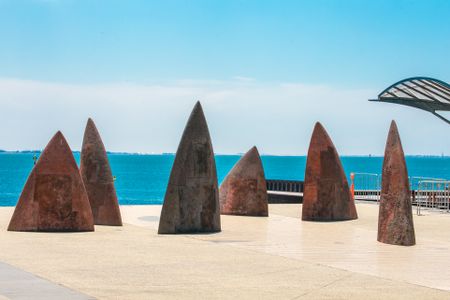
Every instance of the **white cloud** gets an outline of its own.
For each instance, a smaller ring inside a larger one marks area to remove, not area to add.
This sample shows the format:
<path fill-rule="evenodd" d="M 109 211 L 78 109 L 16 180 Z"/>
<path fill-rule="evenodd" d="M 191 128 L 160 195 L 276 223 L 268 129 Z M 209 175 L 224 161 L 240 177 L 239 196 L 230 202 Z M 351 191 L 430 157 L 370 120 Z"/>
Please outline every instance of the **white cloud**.
<path fill-rule="evenodd" d="M 174 152 L 191 109 L 197 99 L 202 102 L 208 121 L 215 150 L 220 153 L 231 153 L 244 152 L 253 145 L 257 145 L 262 153 L 279 154 L 306 154 L 313 125 L 318 120 L 323 123 L 341 154 L 382 154 L 390 119 L 396 119 L 402 136 L 405 152 L 413 154 L 449 154 L 450 139 L 441 138 L 448 134 L 448 125 L 426 112 L 400 106 L 367 102 L 379 91 L 360 89 L 344 89 L 322 85 L 312 85 L 297 83 L 264 83 L 253 80 L 207 81 L 193 80 L 182 80 L 171 83 L 146 85 L 126 83 L 87 85 L 68 84 L 11 79 L 0 79 L 0 119 L 3 125 L 0 129 L 0 149 L 41 149 L 58 129 L 63 132 L 74 149 L 80 149 L 85 123 L 88 117 L 93 117 L 101 133 L 106 146 L 111 151 L 146 152 Z"/>

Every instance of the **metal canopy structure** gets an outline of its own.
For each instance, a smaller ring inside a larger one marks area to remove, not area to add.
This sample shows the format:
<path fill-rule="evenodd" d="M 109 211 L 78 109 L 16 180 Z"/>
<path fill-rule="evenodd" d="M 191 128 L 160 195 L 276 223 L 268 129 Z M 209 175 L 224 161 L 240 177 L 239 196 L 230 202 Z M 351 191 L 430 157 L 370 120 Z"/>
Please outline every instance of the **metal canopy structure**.
<path fill-rule="evenodd" d="M 412 77 L 400 81 L 390 86 L 380 93 L 377 99 L 370 99 L 369 101 L 385 102 L 405 105 L 428 111 L 449 124 L 450 124 L 450 121 L 443 116 L 437 113 L 436 111 L 450 111 L 450 85 L 443 81 L 427 77 Z"/>

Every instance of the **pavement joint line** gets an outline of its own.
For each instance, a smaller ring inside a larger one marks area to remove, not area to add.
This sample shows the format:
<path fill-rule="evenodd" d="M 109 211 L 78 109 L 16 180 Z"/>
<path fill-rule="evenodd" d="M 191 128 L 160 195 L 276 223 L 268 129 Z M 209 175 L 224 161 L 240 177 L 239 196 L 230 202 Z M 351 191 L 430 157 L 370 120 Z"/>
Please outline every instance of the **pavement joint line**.
<path fill-rule="evenodd" d="M 60 299 L 75 300 L 93 300 L 95 298 L 82 293 L 58 283 L 46 279 L 40 276 L 4 262 L 0 262 L 0 295 L 12 300 L 19 299 L 23 300 L 27 299 L 46 300 Z M 25 285 L 28 288 L 24 288 Z"/>
<path fill-rule="evenodd" d="M 269 253 L 258 250 L 260 249 L 255 249 L 255 247 L 242 247 L 233 242 L 219 244 L 214 241 L 210 240 L 206 240 L 198 237 L 199 236 L 204 236 L 204 234 L 188 234 L 181 237 L 188 239 L 192 239 L 197 241 L 206 242 L 217 246 L 221 245 L 236 248 L 250 252 L 261 254 L 269 255 L 274 257 L 281 258 L 287 260 L 300 261 L 307 264 L 312 265 L 319 266 L 341 271 L 349 272 L 352 273 L 341 278 L 342 279 L 352 276 L 354 274 L 358 274 L 371 276 L 376 277 L 383 280 L 387 280 L 391 282 L 399 282 L 413 285 L 433 290 L 438 290 L 448 292 L 448 290 L 428 286 L 410 282 L 405 280 L 400 280 L 388 278 L 373 274 L 369 274 L 365 273 L 338 267 L 332 266 L 326 264 L 308 260 L 298 259 L 277 254 Z M 275 216 L 284 218 L 299 219 L 299 218 L 290 216 L 286 216 L 277 214 L 271 214 L 271 216 Z M 144 228 L 155 232 L 155 229 L 151 227 L 146 227 L 133 224 L 128 225 Z M 338 279 L 330 283 L 338 282 L 341 279 Z M 211 234 L 220 234 L 220 232 Z M 305 293 L 308 294 L 313 291 Z M 301 269 L 300 267 L 295 269 Z M 282 270 L 278 271 L 282 273 Z M 301 294 L 299 297 L 303 297 Z M 365 229 L 368 231 L 373 231 L 369 230 Z"/>
<path fill-rule="evenodd" d="M 354 275 L 352 274 L 348 274 L 341 276 L 341 277 L 331 281 L 319 287 L 311 289 L 311 290 L 293 298 L 290 299 L 293 300 L 294 300 L 302 298 L 318 290 L 324 289 L 338 282 L 351 277 Z"/>

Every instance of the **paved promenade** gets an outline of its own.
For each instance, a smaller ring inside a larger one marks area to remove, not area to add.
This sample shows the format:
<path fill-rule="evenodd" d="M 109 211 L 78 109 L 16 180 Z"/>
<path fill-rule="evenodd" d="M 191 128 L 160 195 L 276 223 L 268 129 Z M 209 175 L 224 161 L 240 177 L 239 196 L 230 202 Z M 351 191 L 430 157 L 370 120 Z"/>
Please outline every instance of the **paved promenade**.
<path fill-rule="evenodd" d="M 72 290 L 68 288 L 46 280 L 7 264 L 0 262 L 0 300 L 7 299 L 23 299 L 46 300 L 58 300 L 62 299 L 67 300 L 88 300 L 93 298 Z"/>
<path fill-rule="evenodd" d="M 247 298 L 276 299 L 403 299 L 425 298 L 430 299 L 450 299 L 450 214 L 430 213 L 420 217 L 414 216 L 417 245 L 412 247 L 399 247 L 377 243 L 376 237 L 378 205 L 361 203 L 357 207 L 360 219 L 353 221 L 326 223 L 304 222 L 300 221 L 301 205 L 293 204 L 286 205 L 278 204 L 270 205 L 270 218 L 222 216 L 222 232 L 215 234 L 191 235 L 156 235 L 161 206 L 121 206 L 125 227 L 97 226 L 95 233 L 27 233 L 7 232 L 6 228 L 13 208 L 0 208 L 0 261 L 14 268 L 13 272 L 28 272 L 41 279 L 44 283 L 65 288 L 76 297 L 90 297 L 102 299 L 196 299 L 200 298 L 217 299 Z M 27 297 L 12 297 L 6 285 L 0 285 L 0 299 L 27 299 Z M 15 284 L 20 287 L 20 275 Z M 24 283 L 22 289 L 27 290 L 29 286 Z"/>

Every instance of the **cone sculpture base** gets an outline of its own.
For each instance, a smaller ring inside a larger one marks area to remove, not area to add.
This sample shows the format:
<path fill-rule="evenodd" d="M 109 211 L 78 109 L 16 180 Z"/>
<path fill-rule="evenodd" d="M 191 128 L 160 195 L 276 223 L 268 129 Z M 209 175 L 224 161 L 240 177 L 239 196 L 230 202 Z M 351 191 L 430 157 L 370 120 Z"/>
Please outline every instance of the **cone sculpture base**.
<path fill-rule="evenodd" d="M 263 167 L 257 148 L 253 147 L 240 159 L 232 169 L 224 180 L 219 190 L 219 195 L 221 210 L 221 214 L 252 216 L 268 216 L 268 199 L 266 183 Z"/>
<path fill-rule="evenodd" d="M 177 151 L 166 192 L 161 214 L 158 232 L 160 234 L 192 233 L 209 232 L 217 232 L 221 230 L 220 221 L 220 213 L 218 187 L 216 169 L 213 149 L 206 121 L 199 101 L 195 106 L 190 116 Z"/>
<path fill-rule="evenodd" d="M 37 163 L 30 174 L 18 202 L 8 228 L 9 231 L 35 231 L 64 232 L 93 231 L 94 227 L 93 218 L 87 194 L 84 186 L 77 166 L 70 148 L 62 134 L 59 131 L 51 140 L 41 155 Z"/>
<path fill-rule="evenodd" d="M 307 221 L 337 221 L 357 219 L 357 214 L 355 205 L 350 193 L 348 183 L 337 152 L 330 138 L 320 123 L 316 123 L 311 139 L 308 153 L 305 176 L 302 212 L 302 220 Z"/>
<path fill-rule="evenodd" d="M 98 225 L 122 226 L 122 221 L 112 174 L 105 148 L 98 131 L 92 119 L 89 119 L 86 126 L 83 142 L 80 160 L 80 173 L 87 191 L 94 219 L 94 223 Z"/>
<path fill-rule="evenodd" d="M 387 140 L 383 165 L 382 181 L 382 185 L 379 210 L 378 235 L 378 241 L 384 243 L 396 245 L 409 246 L 415 245 L 415 236 L 412 212 L 411 195 L 406 164 L 400 138 L 395 121 L 392 121 Z"/>

